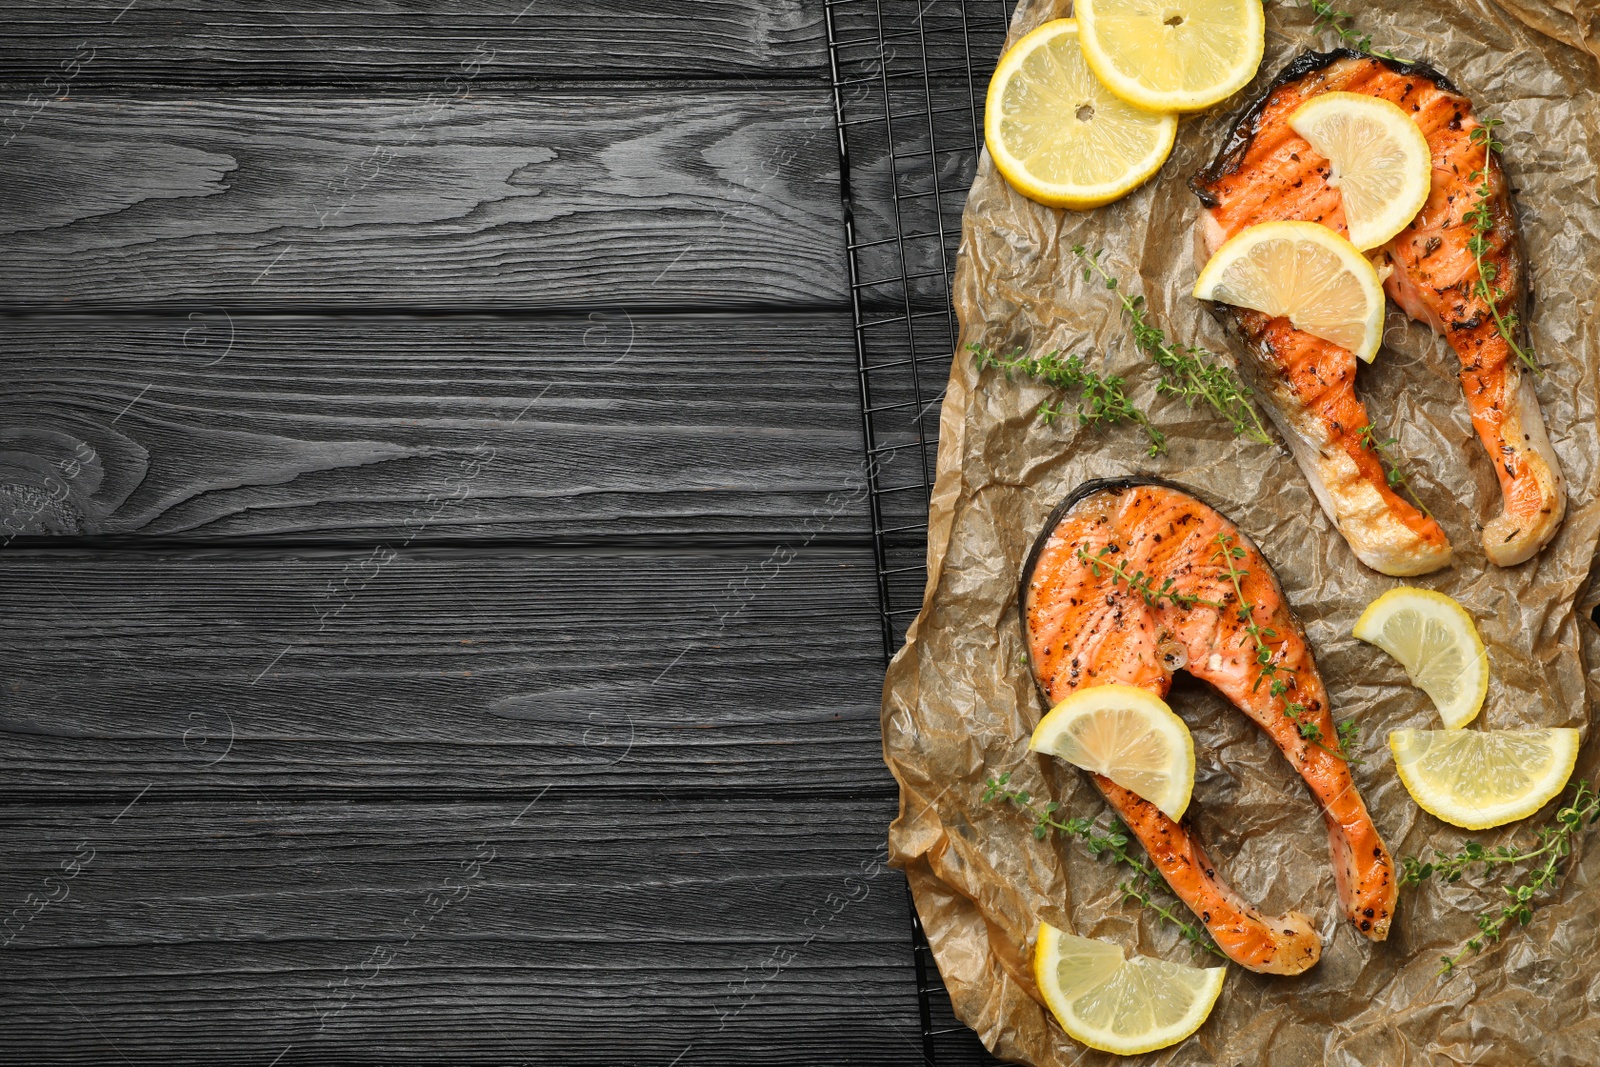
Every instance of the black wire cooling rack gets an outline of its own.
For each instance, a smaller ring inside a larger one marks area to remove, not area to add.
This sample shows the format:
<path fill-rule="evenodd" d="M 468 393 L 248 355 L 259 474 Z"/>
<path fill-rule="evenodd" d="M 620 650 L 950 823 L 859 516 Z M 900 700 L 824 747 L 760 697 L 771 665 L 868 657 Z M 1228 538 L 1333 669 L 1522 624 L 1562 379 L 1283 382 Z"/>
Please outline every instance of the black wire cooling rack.
<path fill-rule="evenodd" d="M 928 505 L 936 463 L 939 410 L 959 334 L 950 295 L 964 204 L 982 145 L 984 98 L 990 75 L 1002 50 L 1012 7 L 1006 0 L 824 0 L 835 106 L 870 506 L 886 659 L 898 648 L 923 596 Z M 924 1058 L 931 1067 L 998 1063 L 954 1017 L 914 908 L 910 909 Z"/>

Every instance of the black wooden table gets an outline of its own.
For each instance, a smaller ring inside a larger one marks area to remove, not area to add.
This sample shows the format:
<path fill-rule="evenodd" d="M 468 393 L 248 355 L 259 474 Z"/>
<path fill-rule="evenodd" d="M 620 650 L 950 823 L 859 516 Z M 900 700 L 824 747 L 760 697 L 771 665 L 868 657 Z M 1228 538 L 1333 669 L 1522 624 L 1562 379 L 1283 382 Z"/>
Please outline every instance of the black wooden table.
<path fill-rule="evenodd" d="M 965 4 L 803 0 L 399 2 L 345 4 L 6 3 L 0 160 L 4 387 L 0 394 L 0 732 L 0 899 L 5 905 L 0 1063 L 748 1063 L 974 1063 L 970 1035 L 929 1042 L 942 1008 L 920 1002 L 903 878 L 883 863 L 897 792 L 879 757 L 878 701 L 884 656 L 917 601 L 920 524 L 939 399 L 917 376 L 917 340 L 948 363 L 955 217 L 971 174 L 973 28 Z M 992 65 L 1005 5 L 990 4 L 977 62 Z M 869 110 L 923 117 L 876 134 Z M 938 143 L 953 120 L 967 122 L 965 147 Z"/>

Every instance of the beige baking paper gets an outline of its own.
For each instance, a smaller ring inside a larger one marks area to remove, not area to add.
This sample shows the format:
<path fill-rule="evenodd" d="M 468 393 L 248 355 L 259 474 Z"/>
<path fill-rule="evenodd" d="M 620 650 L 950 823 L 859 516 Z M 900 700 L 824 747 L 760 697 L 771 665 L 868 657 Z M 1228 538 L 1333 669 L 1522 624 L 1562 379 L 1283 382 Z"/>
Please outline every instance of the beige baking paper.
<path fill-rule="evenodd" d="M 1060 838 L 1033 839 L 1028 815 L 980 799 L 986 777 L 1001 773 L 1072 815 L 1109 816 L 1098 794 L 1074 768 L 1027 754 L 1025 741 L 1042 711 L 1027 670 L 1015 603 L 1022 560 L 1052 507 L 1083 480 L 1148 472 L 1190 487 L 1238 523 L 1263 549 L 1306 629 L 1339 716 L 1361 723 L 1359 787 L 1396 858 L 1467 841 L 1527 844 L 1554 809 L 1509 828 L 1469 835 L 1422 813 L 1397 781 L 1385 740 L 1394 728 L 1438 726 L 1428 700 L 1385 655 L 1349 636 L 1362 607 L 1398 582 L 1362 567 L 1327 520 L 1286 449 L 1235 440 L 1214 413 L 1155 394 L 1156 371 L 1133 347 L 1112 294 L 1082 280 L 1070 246 L 1105 247 L 1107 263 L 1174 338 L 1232 355 L 1223 332 L 1191 297 L 1196 201 L 1185 182 L 1214 155 L 1238 114 L 1296 54 L 1336 43 L 1304 6 L 1269 3 L 1266 59 L 1254 84 L 1222 107 L 1182 122 L 1173 156 L 1153 182 L 1117 204 L 1084 214 L 1046 209 L 1011 191 L 984 155 L 967 203 L 954 299 L 966 345 L 1091 353 L 1091 363 L 1126 377 L 1138 403 L 1170 437 L 1169 454 L 1148 460 L 1138 428 L 1082 429 L 1067 418 L 1044 427 L 1033 413 L 1053 391 L 955 358 L 943 408 L 924 605 L 886 679 L 882 719 L 886 759 L 901 785 L 901 812 L 889 831 L 893 858 L 905 869 L 956 1012 L 1000 1057 L 1039 1066 L 1113 1063 L 1066 1038 L 1036 1001 L 1027 964 L 1040 921 L 1173 961 L 1206 962 L 1114 889 L 1123 873 Z M 1600 689 L 1600 640 L 1585 616 L 1597 534 L 1600 236 L 1600 12 L 1591 0 L 1391 0 L 1344 5 L 1379 47 L 1433 63 L 1473 99 L 1479 114 L 1499 117 L 1535 293 L 1531 332 L 1546 370 L 1536 389 L 1569 485 L 1569 515 L 1557 539 L 1529 564 L 1501 570 L 1485 562 L 1478 527 L 1499 509 L 1498 485 L 1460 397 L 1456 360 L 1443 341 L 1391 308 L 1384 350 L 1357 385 L 1378 428 L 1397 439 L 1414 484 L 1454 542 L 1453 568 L 1412 582 L 1456 596 L 1480 622 L 1494 676 L 1479 726 L 1588 725 L 1588 708 Z M 1586 846 L 1533 922 L 1441 982 L 1437 960 L 1476 932 L 1475 915 L 1498 904 L 1499 889 L 1431 884 L 1403 893 L 1389 941 L 1372 945 L 1338 916 L 1325 833 L 1309 793 L 1265 735 L 1212 691 L 1180 674 L 1170 701 L 1195 732 L 1198 776 L 1189 818 L 1235 889 L 1274 915 L 1294 907 L 1314 917 L 1326 946 L 1321 964 L 1297 979 L 1257 975 L 1232 965 L 1217 1010 L 1193 1038 L 1133 1063 L 1370 1067 L 1446 1064 L 1509 1067 L 1600 1064 L 1600 848 Z M 1068 9 L 1045 0 L 1023 0 L 1010 40 Z M 1587 733 L 1578 774 L 1600 777 L 1600 755 Z"/>

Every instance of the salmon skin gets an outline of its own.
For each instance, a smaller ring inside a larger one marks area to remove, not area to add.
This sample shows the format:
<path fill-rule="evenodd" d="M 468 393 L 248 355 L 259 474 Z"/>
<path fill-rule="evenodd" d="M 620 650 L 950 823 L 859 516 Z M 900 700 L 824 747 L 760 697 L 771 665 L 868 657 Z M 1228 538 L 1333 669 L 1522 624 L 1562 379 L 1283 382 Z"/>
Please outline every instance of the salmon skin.
<path fill-rule="evenodd" d="M 1216 159 L 1189 183 L 1204 204 L 1198 252 L 1206 258 L 1225 240 L 1249 225 L 1278 220 L 1309 220 L 1346 234 L 1340 194 L 1328 184 L 1331 164 L 1287 125 L 1301 103 L 1326 91 L 1356 92 L 1388 99 L 1413 117 L 1429 143 L 1433 170 L 1429 199 L 1414 221 L 1384 247 L 1368 253 L 1381 271 L 1387 266 L 1386 291 L 1407 314 L 1443 334 L 1460 361 L 1459 376 L 1473 425 L 1493 465 L 1503 495 L 1501 513 L 1483 526 L 1483 544 L 1489 560 L 1503 567 L 1526 561 L 1554 537 L 1565 514 L 1565 491 L 1530 377 L 1499 330 L 1488 302 L 1474 292 L 1479 273 L 1468 242 L 1474 234 L 1468 215 L 1486 198 L 1492 222 L 1483 259 L 1494 266 L 1494 285 L 1505 293 L 1496 306 L 1502 317 L 1516 315 L 1516 332 L 1525 339 L 1526 269 L 1507 183 L 1497 157 L 1471 138 L 1480 124 L 1469 100 L 1434 68 L 1340 51 L 1303 54 L 1244 112 Z M 1442 530 L 1386 484 L 1381 460 L 1360 437 L 1368 415 L 1354 391 L 1355 358 L 1343 349 L 1292 328 L 1285 319 L 1215 304 L 1212 310 L 1254 356 L 1254 376 L 1325 510 L 1363 562 L 1388 575 L 1422 574 L 1448 564 L 1451 552 Z M 1487 182 L 1487 198 L 1476 191 Z"/>
<path fill-rule="evenodd" d="M 1386 938 L 1397 894 L 1393 863 L 1352 781 L 1348 764 L 1331 750 L 1336 734 L 1326 693 L 1305 638 L 1267 562 L 1235 525 L 1182 488 L 1153 479 L 1086 482 L 1051 513 L 1023 569 L 1019 606 L 1035 682 L 1050 707 L 1080 688 L 1112 683 L 1133 684 L 1165 698 L 1177 668 L 1209 683 L 1264 730 L 1305 781 L 1320 808 L 1329 836 L 1337 889 L 1345 914 L 1372 941 Z M 1300 974 L 1320 959 L 1321 943 L 1305 915 L 1265 916 L 1238 897 L 1218 875 L 1192 830 L 1102 776 L 1089 775 L 1110 805 L 1138 839 L 1176 895 L 1200 918 L 1224 953 L 1249 970 L 1283 974 Z M 1260 626 L 1280 688 L 1265 682 L 1250 624 Z M 1290 701 L 1300 706 L 1299 721 L 1316 727 L 1324 742 L 1308 740 L 1290 714 Z M 1127 579 L 1143 572 L 1147 592 L 1136 591 Z M 1228 568 L 1234 567 L 1248 612 L 1243 610 Z"/>

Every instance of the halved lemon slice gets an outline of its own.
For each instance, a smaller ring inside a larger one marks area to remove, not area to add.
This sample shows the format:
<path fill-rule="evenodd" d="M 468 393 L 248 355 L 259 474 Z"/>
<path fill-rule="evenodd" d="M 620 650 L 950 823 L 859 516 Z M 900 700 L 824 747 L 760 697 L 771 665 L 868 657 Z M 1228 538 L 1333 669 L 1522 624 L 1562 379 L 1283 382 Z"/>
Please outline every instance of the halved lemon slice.
<path fill-rule="evenodd" d="M 1374 266 L 1345 238 L 1314 222 L 1278 221 L 1247 227 L 1221 246 L 1202 269 L 1194 290 L 1195 297 L 1250 308 L 1274 317 L 1287 317 L 1294 327 L 1344 348 L 1370 363 L 1381 344 L 1384 316 L 1384 292 Z"/>
<path fill-rule="evenodd" d="M 1412 683 L 1430 696 L 1447 729 L 1462 728 L 1478 715 L 1488 689 L 1489 665 L 1485 647 L 1470 615 L 1455 600 L 1444 594 L 1403 585 L 1387 592 L 1368 605 L 1351 632 L 1359 639 L 1378 646 L 1402 664 Z"/>
<path fill-rule="evenodd" d="M 1400 780 L 1420 807 L 1443 821 L 1468 829 L 1490 828 L 1530 816 L 1565 788 L 1575 766 L 1579 742 L 1578 730 L 1570 728 L 1491 731 L 1461 730 L 1396 730 L 1388 736 Z"/>
<path fill-rule="evenodd" d="M 1180 819 L 1190 800 L 1195 776 L 1193 737 L 1185 724 L 1162 699 L 1145 690 L 1124 684 L 1108 684 L 1076 690 L 1055 706 L 1041 721 L 1030 739 L 1030 750 L 1055 756 L 1108 778 L 1151 803 L 1175 821 Z"/>
<path fill-rule="evenodd" d="M 1264 52 L 1264 16 L 1259 0 L 1076 0 L 1073 12 L 1081 27 L 1084 53 L 1094 74 L 1118 97 L 1137 106 L 1156 111 L 1190 111 L 1203 109 L 1228 97 L 1253 80 Z"/>
<path fill-rule="evenodd" d="M 1128 961 L 1118 945 L 1067 934 L 1047 924 L 1041 924 L 1034 956 L 1034 977 L 1054 1017 L 1070 1036 L 1091 1048 L 1120 1055 L 1134 1055 L 1167 1047 L 1189 1036 L 1206 1020 L 1221 993 L 1226 967 L 1198 968 L 1140 956 Z"/>
<path fill-rule="evenodd" d="M 1158 114 L 1129 105 L 1107 91 L 1091 73 L 1079 47 L 1078 23 L 1070 18 L 1049 22 L 1025 36 L 1003 55 L 988 89 L 985 123 L 986 145 L 1003 177 L 1022 194 L 1047 206 L 1086 209 L 1109 203 L 1139 186 L 1158 170 L 1172 149 L 1177 123 L 1175 114 Z"/>
<path fill-rule="evenodd" d="M 1404 110 L 1388 100 L 1358 93 L 1330 92 L 1315 97 L 1299 107 L 1289 118 L 1289 125 L 1332 165 L 1328 186 L 1339 189 L 1350 241 L 1357 249 L 1366 250 L 1384 244 L 1406 227 L 1425 204 L 1431 187 L 1431 151 L 1421 129 Z"/>

